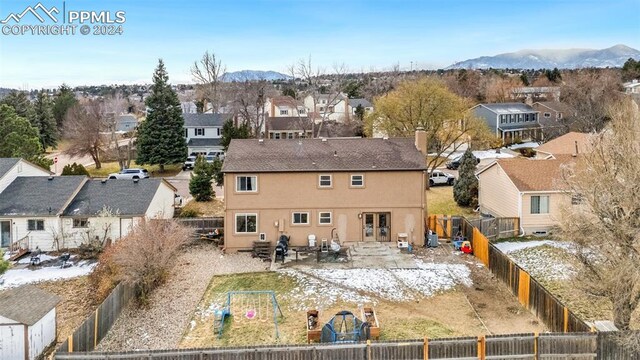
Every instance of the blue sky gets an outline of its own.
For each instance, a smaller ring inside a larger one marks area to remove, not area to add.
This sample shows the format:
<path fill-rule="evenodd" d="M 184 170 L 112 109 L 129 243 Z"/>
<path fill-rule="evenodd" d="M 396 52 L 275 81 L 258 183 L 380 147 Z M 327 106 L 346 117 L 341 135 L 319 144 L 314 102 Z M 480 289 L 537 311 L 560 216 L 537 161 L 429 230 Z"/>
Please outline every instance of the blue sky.
<path fill-rule="evenodd" d="M 353 71 L 385 70 L 398 63 L 403 70 L 411 67 L 440 68 L 468 58 L 534 48 L 606 48 L 620 43 L 640 49 L 640 0 L 557 0 L 535 1 L 501 0 L 470 1 L 370 0 L 252 0 L 180 1 L 154 0 L 131 1 L 113 0 L 106 1 L 66 0 L 66 10 L 126 11 L 124 34 L 117 36 L 78 35 L 72 36 L 0 35 L 0 86 L 18 88 L 55 87 L 65 82 L 71 85 L 149 82 L 158 58 L 164 58 L 172 83 L 190 83 L 189 67 L 207 50 L 214 51 L 230 71 L 246 69 L 286 71 L 287 67 L 298 59 L 311 56 L 313 63 L 330 70 L 334 63 L 344 63 Z M 4 19 L 9 13 L 20 12 L 38 1 L 0 0 L 0 18 Z M 43 6 L 62 8 L 62 0 L 42 0 Z"/>

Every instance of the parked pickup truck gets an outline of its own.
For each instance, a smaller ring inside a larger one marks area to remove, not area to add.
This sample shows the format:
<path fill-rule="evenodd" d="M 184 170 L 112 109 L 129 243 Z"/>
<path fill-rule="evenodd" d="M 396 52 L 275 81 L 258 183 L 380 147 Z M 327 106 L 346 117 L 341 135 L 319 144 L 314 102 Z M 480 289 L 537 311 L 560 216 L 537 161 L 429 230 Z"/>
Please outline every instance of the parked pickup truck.
<path fill-rule="evenodd" d="M 429 184 L 430 186 L 441 185 L 453 185 L 456 178 L 452 175 L 439 170 L 435 170 L 429 173 Z"/>

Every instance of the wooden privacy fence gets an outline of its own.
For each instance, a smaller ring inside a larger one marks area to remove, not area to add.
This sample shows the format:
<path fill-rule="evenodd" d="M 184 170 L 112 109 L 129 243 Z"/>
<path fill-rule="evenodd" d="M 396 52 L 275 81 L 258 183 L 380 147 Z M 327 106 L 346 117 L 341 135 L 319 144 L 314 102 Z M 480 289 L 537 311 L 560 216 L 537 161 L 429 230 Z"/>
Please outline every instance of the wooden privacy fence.
<path fill-rule="evenodd" d="M 276 345 L 239 348 L 221 348 L 147 351 L 111 353 L 56 353 L 55 358 L 60 360 L 83 359 L 171 359 L 194 360 L 198 359 L 233 360 L 247 359 L 252 360 L 309 360 L 332 359 L 374 360 L 391 359 L 402 360 L 433 359 L 437 360 L 490 359 L 582 359 L 586 360 L 597 359 L 598 333 L 557 334 L 519 334 L 453 338 L 346 344 L 284 345 Z"/>
<path fill-rule="evenodd" d="M 123 283 L 119 283 L 110 294 L 100 305 L 75 331 L 75 332 L 64 341 L 56 351 L 60 353 L 67 353 L 92 351 L 107 333 L 123 309 L 133 297 L 133 289 Z"/>
<path fill-rule="evenodd" d="M 484 234 L 469 221 L 463 219 L 462 234 L 471 241 L 474 254 L 496 277 L 505 283 L 523 306 L 533 312 L 552 332 L 586 332 L 592 330 L 590 326 L 580 319 L 526 271 L 520 267 L 488 240 Z"/>
<path fill-rule="evenodd" d="M 224 229 L 224 217 L 204 217 L 202 218 L 178 218 L 174 219 L 181 225 L 194 229 L 197 234 L 209 233 L 216 229 Z"/>

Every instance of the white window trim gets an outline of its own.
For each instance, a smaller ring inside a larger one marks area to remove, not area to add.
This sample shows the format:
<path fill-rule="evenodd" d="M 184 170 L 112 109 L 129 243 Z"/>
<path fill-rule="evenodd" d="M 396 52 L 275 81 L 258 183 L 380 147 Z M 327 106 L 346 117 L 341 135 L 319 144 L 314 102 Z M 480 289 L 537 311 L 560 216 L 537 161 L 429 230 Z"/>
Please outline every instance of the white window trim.
<path fill-rule="evenodd" d="M 46 221 L 43 219 L 27 219 L 27 231 L 45 231 L 46 229 Z M 29 229 L 29 221 L 35 221 L 35 228 L 33 229 Z M 37 223 L 40 221 L 42 221 L 43 227 L 42 229 L 38 229 Z"/>
<path fill-rule="evenodd" d="M 256 175 L 236 175 L 235 180 L 235 192 L 240 193 L 254 193 L 258 192 L 258 176 Z M 239 187 L 239 178 L 241 178 L 242 177 L 253 177 L 256 179 L 255 182 L 255 190 L 240 190 Z"/>
<path fill-rule="evenodd" d="M 358 188 L 362 188 L 365 187 L 365 178 L 364 174 L 351 174 L 350 177 L 350 187 Z M 354 176 L 360 176 L 362 184 L 360 185 L 354 185 L 353 180 L 354 180 Z"/>
<path fill-rule="evenodd" d="M 234 216 L 234 233 L 237 234 L 257 234 L 259 231 L 259 221 L 258 214 L 256 213 L 236 213 Z M 238 216 L 255 216 L 256 220 L 256 231 L 254 232 L 238 232 L 237 226 L 238 222 Z"/>
<path fill-rule="evenodd" d="M 333 178 L 331 174 L 319 174 L 318 177 L 318 187 L 321 188 L 332 188 L 333 186 Z M 329 178 L 330 184 L 328 185 L 322 185 L 322 177 L 324 176 L 328 176 Z"/>
<path fill-rule="evenodd" d="M 319 211 L 318 214 L 318 225 L 332 225 L 333 223 L 333 219 L 332 212 L 330 211 Z M 322 222 L 322 214 L 329 214 L 329 221 L 328 223 L 324 222 Z"/>
<path fill-rule="evenodd" d="M 551 210 L 551 196 L 547 195 L 532 195 L 530 196 L 530 200 L 529 209 L 530 215 L 549 215 Z M 532 206 L 533 198 L 536 197 L 540 198 L 539 201 L 539 212 L 535 214 L 532 210 Z M 542 212 L 542 200 L 543 196 L 547 198 L 547 205 L 546 212 Z"/>
<path fill-rule="evenodd" d="M 75 218 L 73 219 L 72 220 L 72 228 L 77 229 L 79 229 L 88 228 L 89 224 L 89 219 L 87 218 Z M 85 220 L 85 226 L 75 226 L 75 221 L 78 220 Z"/>
<path fill-rule="evenodd" d="M 310 212 L 306 211 L 293 211 L 291 215 L 291 224 L 294 225 L 309 225 L 311 224 L 310 219 Z M 297 214 L 306 214 L 307 221 L 306 223 L 298 222 L 300 223 L 295 222 L 295 215 Z"/>

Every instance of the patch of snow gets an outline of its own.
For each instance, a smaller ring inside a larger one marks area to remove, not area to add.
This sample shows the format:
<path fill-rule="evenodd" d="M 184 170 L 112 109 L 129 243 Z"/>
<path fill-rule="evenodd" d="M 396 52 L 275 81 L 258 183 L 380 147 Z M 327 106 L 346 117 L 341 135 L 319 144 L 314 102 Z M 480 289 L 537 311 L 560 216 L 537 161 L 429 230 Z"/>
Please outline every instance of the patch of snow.
<path fill-rule="evenodd" d="M 90 263 L 86 261 L 82 261 L 75 265 L 67 268 L 53 267 L 44 267 L 36 269 L 10 269 L 2 275 L 4 282 L 0 287 L 0 291 L 2 289 L 15 287 L 26 284 L 44 281 L 56 280 L 73 278 L 87 275 L 91 273 L 97 264 L 94 262 Z"/>
<path fill-rule="evenodd" d="M 48 261 L 51 260 L 55 260 L 59 258 L 56 256 L 52 256 L 45 254 L 41 254 L 40 257 L 40 262 Z M 16 262 L 19 264 L 30 264 L 30 260 L 31 260 L 30 256 L 26 256 L 18 261 Z"/>
<path fill-rule="evenodd" d="M 509 149 L 514 150 L 516 150 L 522 148 L 537 148 L 539 145 L 539 143 L 535 142 L 527 142 L 520 144 L 516 144 L 509 146 Z"/>
<path fill-rule="evenodd" d="M 441 292 L 449 290 L 458 285 L 471 286 L 470 271 L 465 264 L 451 264 L 427 263 L 416 259 L 417 268 L 379 269 L 307 269 L 303 270 L 285 269 L 279 271 L 283 274 L 293 277 L 297 283 L 296 289 L 289 294 L 299 311 L 311 307 L 322 309 L 330 306 L 336 302 L 341 301 L 359 304 L 371 303 L 375 305 L 380 300 L 386 300 L 399 302 L 416 300 L 420 298 L 429 297 Z"/>
<path fill-rule="evenodd" d="M 516 157 L 514 155 L 502 152 L 498 153 L 494 150 L 485 150 L 483 151 L 473 151 L 473 155 L 477 158 L 481 160 L 486 159 L 497 159 L 512 158 Z"/>
<path fill-rule="evenodd" d="M 563 249 L 570 252 L 574 251 L 575 245 L 571 243 L 552 240 L 533 240 L 535 241 L 511 242 L 502 242 L 494 244 L 498 249 L 507 254 L 521 250 L 525 249 L 538 247 L 546 245 L 558 248 Z"/>

